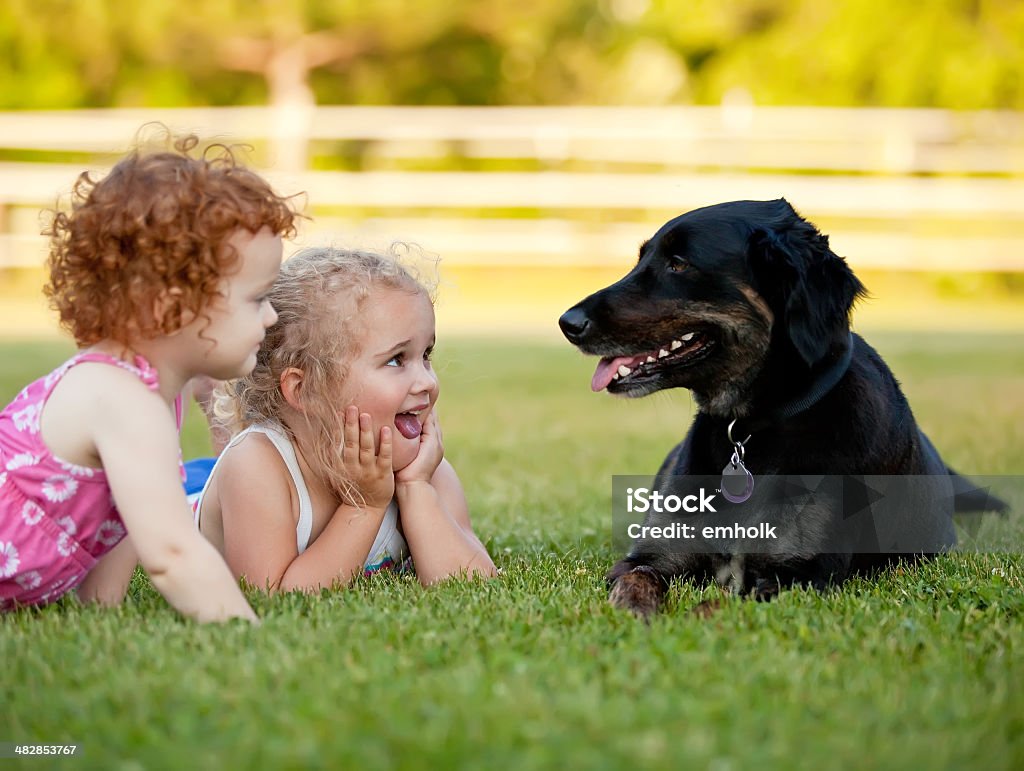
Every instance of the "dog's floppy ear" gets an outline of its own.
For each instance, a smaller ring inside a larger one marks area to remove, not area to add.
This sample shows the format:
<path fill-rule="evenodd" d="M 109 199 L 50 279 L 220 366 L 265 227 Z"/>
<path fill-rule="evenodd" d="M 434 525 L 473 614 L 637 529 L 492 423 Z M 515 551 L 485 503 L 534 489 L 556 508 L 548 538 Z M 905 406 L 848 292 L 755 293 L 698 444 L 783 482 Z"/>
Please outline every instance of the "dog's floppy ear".
<path fill-rule="evenodd" d="M 757 288 L 781 321 L 790 340 L 801 357 L 811 366 L 823 358 L 833 344 L 841 342 L 849 331 L 849 316 L 853 302 L 866 291 L 845 261 L 829 249 L 827 236 L 820 233 L 812 224 L 800 217 L 783 198 L 775 203 L 774 216 L 767 222 L 756 224 L 750 242 L 750 261 Z"/>

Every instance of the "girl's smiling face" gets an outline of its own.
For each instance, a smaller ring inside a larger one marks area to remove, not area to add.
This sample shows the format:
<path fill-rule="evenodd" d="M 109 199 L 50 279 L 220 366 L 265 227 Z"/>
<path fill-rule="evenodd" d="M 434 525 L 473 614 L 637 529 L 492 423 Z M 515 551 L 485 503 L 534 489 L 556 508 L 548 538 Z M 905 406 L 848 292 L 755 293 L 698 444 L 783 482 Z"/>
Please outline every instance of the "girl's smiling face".
<path fill-rule="evenodd" d="M 374 436 L 379 449 L 380 430 L 384 425 L 391 428 L 393 443 L 393 469 L 399 471 L 413 461 L 418 453 L 420 428 L 433 408 L 439 393 L 439 385 L 430 360 L 435 338 L 435 320 L 433 306 L 424 292 L 374 287 L 363 303 L 360 311 L 362 330 L 358 346 L 359 352 L 349 363 L 341 392 L 340 409 L 352 404 L 372 417 Z"/>

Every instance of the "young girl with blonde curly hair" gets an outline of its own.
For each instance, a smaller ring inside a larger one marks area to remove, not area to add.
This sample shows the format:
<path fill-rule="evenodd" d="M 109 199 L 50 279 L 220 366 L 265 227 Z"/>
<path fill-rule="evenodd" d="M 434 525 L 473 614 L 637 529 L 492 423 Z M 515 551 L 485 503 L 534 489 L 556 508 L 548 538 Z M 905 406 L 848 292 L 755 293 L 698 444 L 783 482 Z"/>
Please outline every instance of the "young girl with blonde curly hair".
<path fill-rule="evenodd" d="M 268 331 L 251 374 L 230 384 L 216 404 L 218 414 L 229 419 L 237 433 L 219 458 L 200 499 L 196 514 L 202 531 L 223 554 L 235 575 L 267 590 L 313 590 L 347 582 L 357 575 L 403 564 L 410 553 L 418 579 L 425 585 L 455 574 L 494 576 L 496 568 L 472 529 L 460 481 L 444 454 L 435 407 L 440 389 L 430 359 L 435 340 L 433 303 L 428 292 L 392 255 L 314 247 L 287 259 L 269 296 L 279 319 Z"/>
<path fill-rule="evenodd" d="M 260 177 L 237 163 L 229 149 L 195 158 L 190 153 L 199 140 L 189 136 L 163 152 L 132 152 L 98 182 L 83 173 L 75 184 L 71 213 L 57 212 L 51 230 L 50 279 L 45 291 L 81 350 L 52 373 L 27 386 L 0 414 L 0 609 L 47 603 L 76 588 L 81 599 L 113 604 L 122 601 L 135 566 L 139 561 L 163 596 L 183 614 L 201 620 L 256 619 L 222 558 L 194 527 L 182 485 L 178 434 L 182 418 L 182 391 L 192 377 L 234 378 L 251 372 L 265 331 L 277 318 L 266 294 L 276 278 L 282 257 L 282 237 L 293 234 L 296 214 Z"/>

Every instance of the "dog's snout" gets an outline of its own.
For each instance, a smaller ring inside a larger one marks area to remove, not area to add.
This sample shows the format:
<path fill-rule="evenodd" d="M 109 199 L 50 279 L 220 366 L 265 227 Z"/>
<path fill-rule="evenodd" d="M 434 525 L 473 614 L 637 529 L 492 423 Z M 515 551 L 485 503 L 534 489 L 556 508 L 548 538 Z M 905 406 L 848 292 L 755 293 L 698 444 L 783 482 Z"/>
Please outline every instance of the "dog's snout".
<path fill-rule="evenodd" d="M 591 324 L 587 314 L 583 309 L 577 306 L 565 312 L 559 319 L 559 325 L 563 333 L 568 340 L 575 344 L 580 343 L 586 336 Z"/>

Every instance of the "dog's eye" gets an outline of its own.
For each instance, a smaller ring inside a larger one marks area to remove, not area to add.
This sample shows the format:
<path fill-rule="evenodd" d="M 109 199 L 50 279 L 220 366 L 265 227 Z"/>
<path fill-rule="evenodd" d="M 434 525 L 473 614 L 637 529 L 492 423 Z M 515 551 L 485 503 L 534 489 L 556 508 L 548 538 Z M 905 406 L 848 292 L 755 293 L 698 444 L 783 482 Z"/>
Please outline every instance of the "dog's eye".
<path fill-rule="evenodd" d="M 689 263 L 684 257 L 677 255 L 671 255 L 668 260 L 668 267 L 671 272 L 681 272 L 689 268 Z"/>

